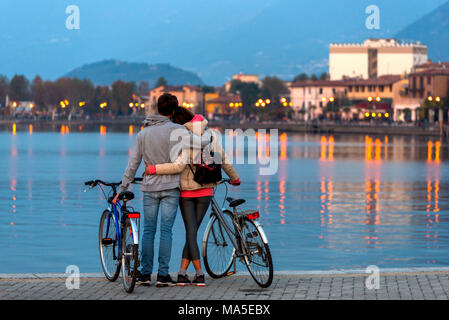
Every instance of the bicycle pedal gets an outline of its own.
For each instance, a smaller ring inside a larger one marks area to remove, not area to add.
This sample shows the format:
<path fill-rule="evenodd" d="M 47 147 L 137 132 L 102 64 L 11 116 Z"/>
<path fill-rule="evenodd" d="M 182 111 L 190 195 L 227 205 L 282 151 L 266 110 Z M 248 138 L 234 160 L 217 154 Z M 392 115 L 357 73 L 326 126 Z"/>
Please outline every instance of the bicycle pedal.
<path fill-rule="evenodd" d="M 224 276 L 226 277 L 234 275 L 236 272 L 234 271 L 230 272 L 229 272 Z"/>
<path fill-rule="evenodd" d="M 111 238 L 103 238 L 102 241 L 102 245 L 111 245 L 113 242 Z"/>

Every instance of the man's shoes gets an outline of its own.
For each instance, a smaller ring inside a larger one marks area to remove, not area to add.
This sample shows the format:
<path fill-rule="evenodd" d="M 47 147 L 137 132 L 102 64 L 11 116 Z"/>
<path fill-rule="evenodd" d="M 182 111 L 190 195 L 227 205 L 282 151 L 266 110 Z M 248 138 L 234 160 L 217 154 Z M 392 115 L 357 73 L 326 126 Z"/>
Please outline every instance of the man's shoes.
<path fill-rule="evenodd" d="M 189 280 L 187 275 L 183 275 L 179 274 L 178 273 L 177 286 L 183 286 L 190 285 L 191 283 L 191 281 Z"/>
<path fill-rule="evenodd" d="M 192 285 L 203 287 L 207 284 L 205 284 L 205 280 L 204 273 L 203 275 L 195 276 L 194 280 L 192 281 Z"/>
<path fill-rule="evenodd" d="M 162 276 L 158 274 L 157 277 L 156 287 L 167 287 L 176 286 L 176 282 L 172 280 L 169 274 L 165 276 Z"/>
<path fill-rule="evenodd" d="M 151 286 L 151 275 L 144 275 L 139 273 L 141 272 L 138 272 L 139 274 L 136 280 L 136 284 L 146 286 Z"/>

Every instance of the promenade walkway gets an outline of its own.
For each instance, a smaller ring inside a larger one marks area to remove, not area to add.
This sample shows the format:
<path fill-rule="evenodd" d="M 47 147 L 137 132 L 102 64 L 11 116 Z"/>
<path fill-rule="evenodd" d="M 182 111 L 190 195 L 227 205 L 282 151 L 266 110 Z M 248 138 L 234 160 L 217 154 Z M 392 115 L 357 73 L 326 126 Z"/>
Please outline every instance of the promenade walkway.
<path fill-rule="evenodd" d="M 244 274 L 217 280 L 206 278 L 207 287 L 178 287 L 162 288 L 137 286 L 132 295 L 124 292 L 120 278 L 114 283 L 109 282 L 100 274 L 81 274 L 79 289 L 66 289 L 66 274 L 0 274 L 0 300 L 35 299 L 53 300 L 68 299 L 108 300 L 112 299 L 125 300 L 140 300 L 155 299 L 170 300 L 174 299 L 181 300 L 339 300 L 428 300 L 449 300 L 449 268 L 430 269 L 399 269 L 381 270 L 380 276 L 379 289 L 368 289 L 365 284 L 369 275 L 359 270 L 343 270 L 327 272 L 280 272 L 276 274 L 272 286 L 267 289 L 260 289 L 249 276 Z"/>

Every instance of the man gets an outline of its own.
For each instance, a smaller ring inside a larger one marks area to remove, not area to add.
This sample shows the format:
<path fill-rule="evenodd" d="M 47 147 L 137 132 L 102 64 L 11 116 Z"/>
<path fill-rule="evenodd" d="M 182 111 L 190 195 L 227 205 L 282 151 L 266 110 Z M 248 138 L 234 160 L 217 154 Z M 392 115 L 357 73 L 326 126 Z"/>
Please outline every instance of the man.
<path fill-rule="evenodd" d="M 137 284 L 151 285 L 151 274 L 153 270 L 154 246 L 154 240 L 157 227 L 157 222 L 159 207 L 161 211 L 161 226 L 160 230 L 159 265 L 156 286 L 158 287 L 175 285 L 168 272 L 172 245 L 172 230 L 178 208 L 180 191 L 179 175 L 153 175 L 144 177 L 141 188 L 144 194 L 143 201 L 144 216 L 141 249 L 141 273 L 137 280 Z M 193 137 L 185 127 L 171 122 L 170 118 L 178 106 L 178 99 L 171 94 L 165 93 L 158 98 L 157 107 L 159 115 L 149 115 L 144 122 L 144 129 L 138 133 L 135 145 L 123 177 L 119 192 L 113 200 L 115 204 L 119 194 L 127 189 L 133 180 L 143 158 L 145 163 L 154 165 L 171 162 L 171 152 L 178 154 L 182 151 L 175 148 L 190 148 L 190 140 L 193 139 L 193 147 L 200 148 L 208 143 L 210 138 Z M 170 137 L 175 129 L 182 140 L 181 145 L 176 141 L 171 141 Z"/>

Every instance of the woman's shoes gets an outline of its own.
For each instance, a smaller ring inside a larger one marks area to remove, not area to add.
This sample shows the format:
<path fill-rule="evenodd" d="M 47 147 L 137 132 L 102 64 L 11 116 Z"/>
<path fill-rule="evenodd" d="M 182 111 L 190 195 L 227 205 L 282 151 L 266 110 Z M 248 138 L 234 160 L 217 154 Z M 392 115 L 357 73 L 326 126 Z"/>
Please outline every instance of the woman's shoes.
<path fill-rule="evenodd" d="M 205 286 L 205 280 L 204 273 L 203 275 L 195 276 L 194 280 L 192 281 L 192 285 L 203 287 Z"/>
<path fill-rule="evenodd" d="M 179 274 L 178 273 L 177 286 L 184 286 L 192 284 L 190 283 L 192 282 L 188 279 L 187 275 L 183 275 Z"/>
<path fill-rule="evenodd" d="M 179 274 L 178 273 L 177 286 L 185 286 L 192 285 L 202 287 L 206 286 L 205 285 L 205 279 L 204 275 L 196 276 L 195 277 L 193 281 L 191 281 L 189 280 L 187 275 L 183 275 Z"/>

